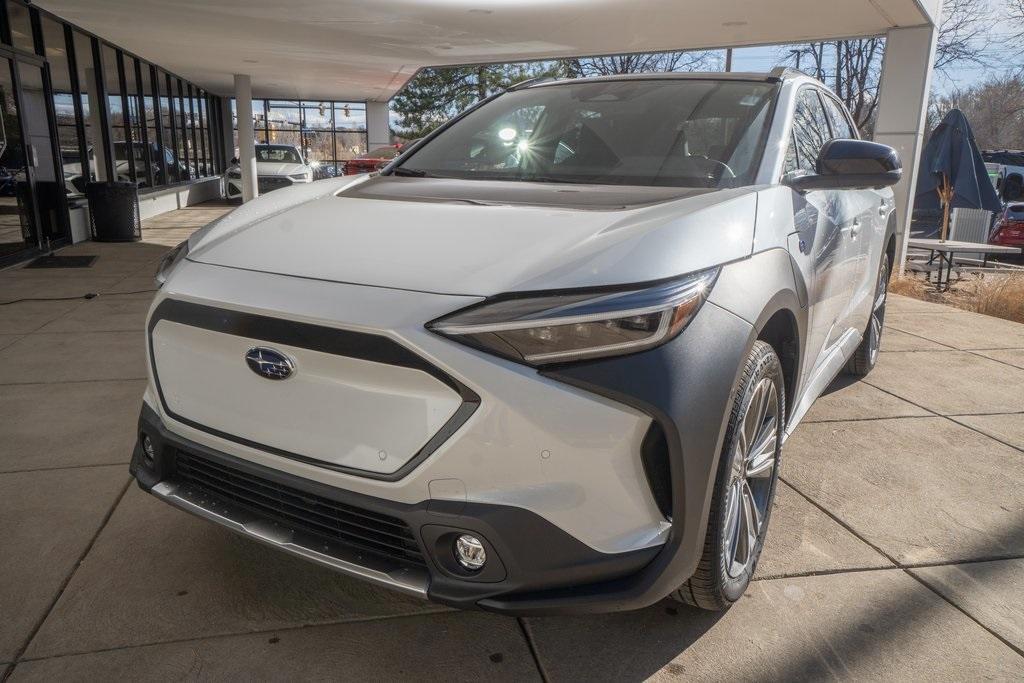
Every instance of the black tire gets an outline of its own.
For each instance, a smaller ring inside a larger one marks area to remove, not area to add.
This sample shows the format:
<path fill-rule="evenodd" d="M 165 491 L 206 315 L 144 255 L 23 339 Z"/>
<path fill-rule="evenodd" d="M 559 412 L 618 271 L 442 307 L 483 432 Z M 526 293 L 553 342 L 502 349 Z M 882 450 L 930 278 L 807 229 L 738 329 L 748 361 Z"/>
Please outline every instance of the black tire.
<path fill-rule="evenodd" d="M 890 274 L 890 267 L 888 254 L 883 252 L 876 280 L 876 285 L 871 314 L 861 342 L 845 366 L 845 372 L 850 375 L 864 377 L 876 366 L 880 349 L 881 337 L 884 327 L 885 310 L 887 295 L 887 287 Z"/>
<path fill-rule="evenodd" d="M 772 347 L 763 341 L 756 341 L 745 362 L 740 383 L 734 399 L 718 469 L 703 552 L 695 574 L 671 595 L 679 602 L 709 610 L 725 610 L 743 595 L 755 571 L 767 531 L 778 478 L 786 411 L 784 381 L 780 360 Z M 749 529 L 746 518 L 733 517 L 730 512 L 741 515 L 748 500 L 736 483 L 737 478 L 743 479 L 752 495 L 749 502 L 758 506 L 757 531 L 752 542 L 746 533 L 744 562 L 737 563 L 740 529 Z M 770 473 L 748 478 L 750 450 L 773 458 Z M 776 408 L 774 437 L 770 433 L 767 416 L 774 398 Z M 762 395 L 769 403 L 764 415 L 757 416 Z M 747 437 L 754 425 L 753 438 Z M 743 475 L 737 468 L 740 461 Z M 763 439 L 758 436 L 765 430 Z"/>

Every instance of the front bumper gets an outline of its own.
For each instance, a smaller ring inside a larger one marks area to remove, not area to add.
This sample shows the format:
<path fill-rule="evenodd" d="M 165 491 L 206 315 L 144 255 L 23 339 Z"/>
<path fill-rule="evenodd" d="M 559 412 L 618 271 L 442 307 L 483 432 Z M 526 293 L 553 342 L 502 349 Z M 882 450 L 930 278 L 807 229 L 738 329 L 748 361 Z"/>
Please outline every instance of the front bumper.
<path fill-rule="evenodd" d="M 260 542 L 355 577 L 444 604 L 465 609 L 484 607 L 500 612 L 517 612 L 518 595 L 527 595 L 532 603 L 549 590 L 573 590 L 582 585 L 611 582 L 640 570 L 658 554 L 657 547 L 626 553 L 606 554 L 595 551 L 537 515 L 523 508 L 480 503 L 432 500 L 410 505 L 335 488 L 236 458 L 171 433 L 154 410 L 145 404 L 139 419 L 139 437 L 129 467 L 141 488 L 170 504 Z M 468 575 L 448 553 L 453 535 L 469 532 L 484 540 L 489 563 L 479 575 Z M 358 533 L 339 536 L 326 526 L 325 506 L 337 505 L 359 520 Z M 366 542 L 367 528 L 377 524 L 383 519 L 395 530 L 402 524 L 409 534 L 390 533 L 389 537 L 403 537 L 402 543 Z M 197 459 L 217 475 L 200 479 L 186 472 Z M 153 445 L 152 458 L 145 456 L 141 439 L 148 437 Z M 557 610 L 561 600 L 554 592 L 544 608 Z M 275 503 L 272 511 L 267 503 L 272 497 Z"/>
<path fill-rule="evenodd" d="M 307 281 L 261 273 L 216 268 L 186 261 L 160 291 L 153 312 L 169 299 L 216 300 L 226 291 L 238 293 L 231 309 L 285 311 L 298 320 L 359 320 L 364 329 L 390 336 L 471 387 L 481 398 L 473 417 L 427 457 L 397 479 L 383 480 L 333 470 L 180 422 L 161 405 L 154 366 L 139 429 L 157 444 L 153 467 L 147 466 L 137 446 L 131 469 L 143 488 L 175 504 L 261 541 L 345 572 L 455 606 L 518 614 L 584 613 L 636 609 L 655 603 L 693 574 L 701 555 L 714 476 L 731 398 L 742 362 L 755 337 L 751 325 L 709 301 L 679 337 L 660 347 L 634 355 L 589 361 L 537 371 L 475 351 L 425 330 L 421 321 L 467 304 L 458 297 Z M 291 489 L 391 517 L 407 526 L 422 560 L 418 569 L 405 563 L 358 562 L 358 548 L 323 548 L 317 535 L 252 514 L 251 508 L 227 511 L 216 497 L 196 497 L 180 487 L 178 452 L 202 457 Z M 499 562 L 500 575 L 473 580 L 452 570 L 438 543 L 455 529 L 481 536 Z M 254 332 L 228 324 L 223 333 L 240 336 L 239 350 L 248 347 Z M 231 395 L 221 401 L 252 401 L 251 395 Z"/>

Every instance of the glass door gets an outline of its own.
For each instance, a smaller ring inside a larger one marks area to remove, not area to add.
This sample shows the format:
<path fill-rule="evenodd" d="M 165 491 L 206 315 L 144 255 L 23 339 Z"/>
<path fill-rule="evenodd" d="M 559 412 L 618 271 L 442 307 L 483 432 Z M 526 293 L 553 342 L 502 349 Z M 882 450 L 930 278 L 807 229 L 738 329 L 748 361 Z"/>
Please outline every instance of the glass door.
<path fill-rule="evenodd" d="M 27 250 L 38 248 L 39 244 L 28 175 L 28 160 L 22 136 L 21 113 L 16 96 L 14 61 L 0 56 L 0 262 Z"/>
<path fill-rule="evenodd" d="M 17 58 L 17 68 L 20 106 L 25 154 L 31 188 L 30 194 L 35 200 L 35 215 L 40 248 L 48 249 L 65 236 L 65 198 L 64 175 L 55 158 L 48 104 L 51 100 L 46 95 L 42 65 Z"/>

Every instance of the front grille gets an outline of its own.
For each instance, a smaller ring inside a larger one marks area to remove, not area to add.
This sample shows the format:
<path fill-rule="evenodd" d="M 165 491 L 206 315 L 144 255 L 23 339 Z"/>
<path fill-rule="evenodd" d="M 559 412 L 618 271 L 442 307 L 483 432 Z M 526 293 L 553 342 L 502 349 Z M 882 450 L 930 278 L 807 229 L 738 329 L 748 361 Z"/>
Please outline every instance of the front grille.
<path fill-rule="evenodd" d="M 258 176 L 258 187 L 260 194 L 291 185 L 291 181 L 287 178 L 271 176 Z"/>
<path fill-rule="evenodd" d="M 285 486 L 194 454 L 179 451 L 176 458 L 177 481 L 183 485 L 197 488 L 207 495 L 245 507 L 262 518 L 383 556 L 423 567 L 425 562 L 410 528 L 402 520 Z"/>

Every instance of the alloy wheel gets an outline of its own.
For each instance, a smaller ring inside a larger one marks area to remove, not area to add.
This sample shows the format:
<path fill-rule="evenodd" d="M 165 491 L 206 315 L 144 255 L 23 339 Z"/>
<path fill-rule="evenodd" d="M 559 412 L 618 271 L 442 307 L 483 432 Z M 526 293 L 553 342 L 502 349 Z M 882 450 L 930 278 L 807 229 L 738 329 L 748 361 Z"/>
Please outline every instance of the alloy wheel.
<path fill-rule="evenodd" d="M 734 579 L 750 568 L 756 553 L 757 543 L 767 515 L 774 470 L 776 466 L 780 433 L 780 410 L 777 385 L 772 378 L 763 378 L 755 387 L 745 413 L 740 421 L 733 451 L 726 505 L 727 510 L 724 539 L 727 574 Z"/>
<path fill-rule="evenodd" d="M 887 292 L 888 258 L 884 258 L 878 274 L 878 281 L 876 287 L 876 294 L 872 309 L 869 332 L 869 345 L 870 361 L 872 366 L 876 363 L 880 347 L 880 342 L 884 321 Z"/>

